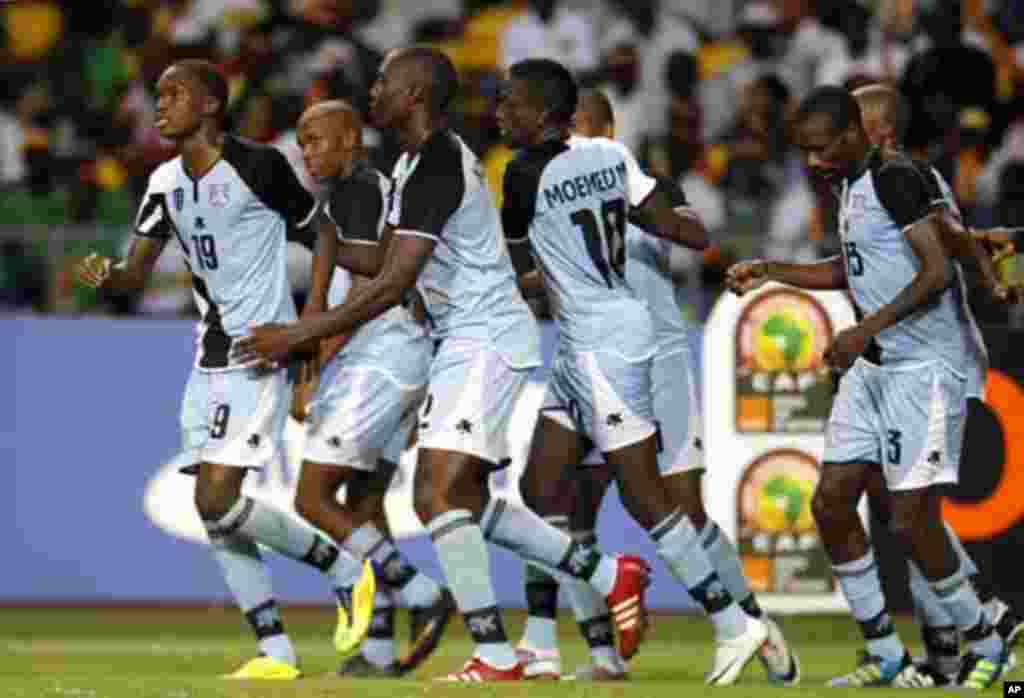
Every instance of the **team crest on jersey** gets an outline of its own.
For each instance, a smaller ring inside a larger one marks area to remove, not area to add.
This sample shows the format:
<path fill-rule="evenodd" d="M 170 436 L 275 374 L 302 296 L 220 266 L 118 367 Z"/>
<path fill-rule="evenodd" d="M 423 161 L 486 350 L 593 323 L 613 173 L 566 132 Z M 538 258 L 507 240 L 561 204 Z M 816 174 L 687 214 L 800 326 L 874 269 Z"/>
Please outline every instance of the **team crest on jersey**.
<path fill-rule="evenodd" d="M 173 198 L 175 209 L 180 212 L 183 208 L 185 197 L 185 192 L 183 187 L 179 187 L 174 189 L 173 194 Z"/>
<path fill-rule="evenodd" d="M 211 184 L 209 190 L 210 204 L 215 207 L 222 207 L 228 204 L 229 200 L 229 185 L 226 183 L 222 183 L 218 184 Z"/>

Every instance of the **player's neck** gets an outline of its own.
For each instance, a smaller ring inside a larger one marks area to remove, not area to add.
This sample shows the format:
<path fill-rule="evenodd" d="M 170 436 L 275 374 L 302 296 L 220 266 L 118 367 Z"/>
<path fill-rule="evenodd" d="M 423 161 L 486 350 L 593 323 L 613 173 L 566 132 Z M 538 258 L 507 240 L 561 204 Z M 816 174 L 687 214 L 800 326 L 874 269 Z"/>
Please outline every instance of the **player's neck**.
<path fill-rule="evenodd" d="M 210 127 L 201 127 L 198 131 L 181 142 L 179 148 L 184 168 L 187 174 L 194 179 L 200 178 L 208 172 L 220 158 L 223 150 L 225 134 L 221 130 Z"/>
<path fill-rule="evenodd" d="M 447 128 L 448 124 L 447 116 L 432 116 L 422 111 L 417 111 L 412 113 L 409 120 L 398 131 L 398 136 L 403 152 L 414 153 L 418 152 L 423 145 L 435 132 Z"/>

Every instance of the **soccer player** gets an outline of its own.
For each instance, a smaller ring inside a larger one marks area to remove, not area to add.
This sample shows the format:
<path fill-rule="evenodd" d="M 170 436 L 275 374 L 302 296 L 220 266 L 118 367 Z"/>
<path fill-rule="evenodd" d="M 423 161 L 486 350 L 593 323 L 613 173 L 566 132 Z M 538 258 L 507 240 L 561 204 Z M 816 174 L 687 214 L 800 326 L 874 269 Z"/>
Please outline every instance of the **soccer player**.
<path fill-rule="evenodd" d="M 938 485 L 956 481 L 965 412 L 965 395 L 970 347 L 962 328 L 960 290 L 933 208 L 928 181 L 910 159 L 896 151 L 873 148 L 865 132 L 857 100 L 840 88 L 823 86 L 806 97 L 796 116 L 797 140 L 810 173 L 839 187 L 842 256 L 806 265 L 756 261 L 737 264 L 727 273 L 731 289 L 742 293 L 770 280 L 810 289 L 849 289 L 859 318 L 856 325 L 839 333 L 825 354 L 829 365 L 842 375 L 829 422 L 821 477 L 811 506 L 839 582 L 868 644 L 865 658 L 855 670 L 830 682 L 839 686 L 930 686 L 935 681 L 912 664 L 887 612 L 872 551 L 855 507 L 873 468 L 881 468 L 890 496 L 892 533 L 906 548 L 968 645 L 956 682 L 961 686 L 981 690 L 996 681 L 1005 661 L 1005 644 L 988 619 L 942 524 Z"/>
<path fill-rule="evenodd" d="M 408 439 L 415 413 L 424 395 L 432 347 L 425 330 L 405 307 L 396 306 L 358 330 L 338 353 L 319 367 L 318 388 L 308 408 L 305 454 L 297 489 L 296 509 L 308 522 L 327 534 L 358 560 L 373 559 L 378 583 L 372 622 L 361 652 L 342 664 L 341 675 L 361 677 L 394 677 L 414 669 L 434 650 L 455 606 L 450 593 L 416 569 L 403 557 L 390 537 L 384 510 L 384 497 Z M 334 268 L 339 261 L 357 267 L 380 266 L 373 256 L 381 257 L 385 207 L 390 191 L 390 181 L 365 161 L 362 146 L 362 121 L 357 111 L 345 101 L 328 101 L 310 107 L 300 119 L 296 133 L 308 173 L 331 189 L 321 209 L 327 224 L 320 226 L 311 291 L 303 316 L 325 311 Z M 394 600 L 411 607 L 413 651 L 399 662 L 394 645 Z M 356 294 L 370 279 L 354 273 L 350 293 Z M 345 504 L 337 502 L 340 487 L 346 486 Z M 351 591 L 340 600 L 351 612 Z"/>
<path fill-rule="evenodd" d="M 286 275 L 286 239 L 308 240 L 317 202 L 300 184 L 284 156 L 276 150 L 243 141 L 224 131 L 223 122 L 228 93 L 226 82 L 211 63 L 186 59 L 173 64 L 159 77 L 156 126 L 163 137 L 175 142 L 180 155 L 160 165 L 152 174 L 136 221 L 135 234 L 127 259 L 119 262 L 92 254 L 77 269 L 80 281 L 93 287 L 121 291 L 143 288 L 161 252 L 172 238 L 177 240 L 193 278 L 195 300 L 202 316 L 198 329 L 196 362 L 185 391 L 181 415 L 184 448 L 196 461 L 189 471 L 196 474 L 195 505 L 207 531 L 211 549 L 232 594 L 257 636 L 261 654 L 231 676 L 238 678 L 294 679 L 300 675 L 295 651 L 284 629 L 258 543 L 329 574 L 336 588 L 349 587 L 359 575 L 360 563 L 293 516 L 240 493 L 247 470 L 263 468 L 272 458 L 280 442 L 289 404 L 290 387 L 285 370 L 263 370 L 231 356 L 232 345 L 256 324 L 295 319 L 296 311 Z"/>
<path fill-rule="evenodd" d="M 643 176 L 630 152 L 618 142 L 600 138 L 568 142 L 577 102 L 577 86 L 570 72 L 557 62 L 541 59 L 521 61 L 509 68 L 509 80 L 498 108 L 498 123 L 508 144 L 521 150 L 509 164 L 504 179 L 503 224 L 523 274 L 536 262 L 553 308 L 561 342 L 549 376 L 547 394 L 535 429 L 530 456 L 520 484 L 524 502 L 541 513 L 553 514 L 547 495 L 552 476 L 560 473 L 563 465 L 582 463 L 591 443 L 614 470 L 626 510 L 651 535 L 665 564 L 708 614 L 716 630 L 716 659 L 706 679 L 710 685 L 732 684 L 769 635 L 766 625 L 740 607 L 711 563 L 697 528 L 707 522 L 693 520 L 698 509 L 692 496 L 665 487 L 658 469 L 658 426 L 652 404 L 652 359 L 659 347 L 648 307 L 629 286 L 625 273 L 627 218 L 631 208 L 648 224 L 647 231 L 673 242 L 699 248 L 706 246 L 706 231 L 694 217 L 678 215 L 654 180 Z M 611 606 L 613 617 L 622 610 Z"/>
<path fill-rule="evenodd" d="M 922 667 L 941 686 L 955 679 L 960 664 L 960 643 L 954 622 L 915 564 L 909 560 L 910 587 L 922 626 L 921 630 L 927 657 Z M 909 109 L 899 91 L 886 85 L 874 84 L 857 89 L 852 94 L 860 106 L 866 135 L 875 146 L 891 149 L 899 148 L 907 127 Z M 971 349 L 968 355 L 966 399 L 984 400 L 984 389 L 988 365 L 988 356 L 984 341 L 967 302 L 966 278 L 959 266 L 957 272 L 962 304 L 961 327 Z M 917 165 L 933 181 L 932 200 L 944 213 L 948 231 L 955 236 L 963 230 L 959 227 L 960 211 L 949 185 L 935 168 L 922 162 Z M 987 239 L 988 231 L 971 231 L 972 238 L 966 251 L 968 265 L 980 272 L 980 281 L 996 297 L 1006 301 L 1007 294 L 999 291 L 1000 282 L 988 256 L 979 241 Z M 990 593 L 984 602 L 989 618 L 1008 645 L 1012 646 L 1020 636 L 1024 621 L 1002 600 Z M 867 482 L 871 505 L 884 519 L 890 509 L 882 471 L 873 469 Z M 955 531 L 947 523 L 945 527 L 967 577 L 978 573 L 975 563 L 967 554 Z M 951 245 L 947 234 L 947 246 L 956 250 L 959 246 L 955 240 Z"/>
<path fill-rule="evenodd" d="M 688 515 L 698 532 L 709 559 L 726 589 L 751 616 L 763 619 L 769 630 L 769 639 L 757 653 L 772 681 L 794 686 L 799 680 L 799 665 L 776 623 L 763 614 L 752 592 L 733 544 L 704 511 L 700 482 L 705 468 L 701 439 L 701 420 L 689 342 L 689 324 L 682 318 L 675 297 L 675 284 L 667 263 L 673 244 L 650 233 L 650 226 L 631 213 L 625 236 L 625 281 L 648 306 L 654 326 L 656 353 L 651 367 L 654 415 L 660 428 L 661 444 L 658 459 L 663 485 Z M 519 651 L 527 660 L 525 673 L 556 677 L 561 671 L 555 620 L 558 595 L 558 581 L 532 565 L 527 568 L 527 596 L 529 615 Z M 567 589 L 582 632 L 591 649 L 592 663 L 576 671 L 575 679 L 616 680 L 627 677 L 624 666 L 613 645 L 610 633 L 599 630 L 608 623 L 608 609 L 586 586 L 570 585 Z M 571 473 L 580 490 L 565 518 L 574 537 L 594 542 L 598 509 L 610 480 L 600 469 L 600 453 L 586 460 L 589 465 Z M 598 90 L 581 91 L 574 120 L 576 137 L 614 139 L 614 112 L 606 96 Z M 671 180 L 658 181 L 677 214 L 696 217 L 679 186 Z M 706 246 L 706 237 L 695 236 L 692 247 L 700 249 Z M 570 137 L 570 147 L 579 139 Z"/>
<path fill-rule="evenodd" d="M 506 456 L 505 431 L 516 400 L 532 369 L 539 365 L 539 335 L 534 318 L 518 290 L 515 275 L 501 231 L 501 222 L 478 160 L 460 138 L 448 128 L 447 110 L 459 81 L 451 60 L 434 48 L 412 47 L 388 55 L 370 96 L 376 125 L 395 130 L 404 151 L 393 171 L 393 191 L 386 222 L 393 231 L 379 274 L 339 306 L 289 325 L 260 327 L 238 345 L 241 357 L 281 360 L 311 341 L 356 329 L 398 304 L 415 289 L 424 300 L 436 347 L 418 427 L 418 463 L 414 485 L 414 507 L 431 535 L 449 585 L 476 645 L 476 652 L 462 671 L 446 676 L 442 680 L 466 682 L 521 680 L 523 670 L 506 636 L 491 584 L 486 540 L 502 545 L 565 576 L 585 580 L 595 586 L 613 608 L 641 608 L 649 573 L 644 561 L 628 556 L 613 558 L 576 542 L 518 503 L 488 495 L 487 477 Z M 634 653 L 641 638 L 635 613 L 617 625 L 621 643 Z"/>

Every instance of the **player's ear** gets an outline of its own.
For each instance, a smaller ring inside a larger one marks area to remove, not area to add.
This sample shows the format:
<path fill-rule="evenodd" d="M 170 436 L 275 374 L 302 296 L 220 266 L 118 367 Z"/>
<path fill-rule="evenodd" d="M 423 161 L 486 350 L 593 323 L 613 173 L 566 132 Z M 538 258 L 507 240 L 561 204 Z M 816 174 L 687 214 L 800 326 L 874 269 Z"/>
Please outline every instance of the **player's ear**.
<path fill-rule="evenodd" d="M 203 101 L 203 115 L 207 117 L 212 117 L 217 116 L 220 112 L 222 107 L 221 100 L 211 95 L 207 95 Z"/>

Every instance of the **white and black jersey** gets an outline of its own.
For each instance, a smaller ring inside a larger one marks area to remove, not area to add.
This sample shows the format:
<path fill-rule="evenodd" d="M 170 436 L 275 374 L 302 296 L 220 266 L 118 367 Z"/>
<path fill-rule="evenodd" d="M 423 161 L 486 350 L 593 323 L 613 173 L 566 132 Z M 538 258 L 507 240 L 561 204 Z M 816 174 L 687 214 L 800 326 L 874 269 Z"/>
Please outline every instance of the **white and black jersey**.
<path fill-rule="evenodd" d="M 342 350 L 341 356 L 346 365 L 382 370 L 402 385 L 417 384 L 418 353 L 429 351 L 425 328 L 416 322 L 406 307 L 398 306 L 392 308 L 360 328 Z M 334 182 L 323 206 L 324 213 L 338 233 L 339 239 L 353 244 L 381 245 L 385 223 L 386 205 L 390 199 L 391 184 L 388 178 L 371 166 L 360 163 L 349 176 Z M 343 299 L 332 299 L 331 305 L 339 304 Z"/>
<path fill-rule="evenodd" d="M 404 153 L 396 164 L 393 173 L 394 190 L 388 220 L 397 234 L 425 237 L 436 241 L 436 247 L 417 281 L 417 287 L 424 299 L 434 340 L 454 339 L 487 342 L 501 352 L 511 366 L 521 368 L 539 365 L 539 350 L 536 323 L 517 286 L 515 274 L 502 232 L 501 221 L 479 160 L 457 135 L 447 130 L 434 132 L 415 154 Z"/>
<path fill-rule="evenodd" d="M 240 367 L 230 357 L 231 342 L 259 324 L 294 321 L 296 312 L 286 271 L 286 244 L 289 237 L 310 246 L 313 235 L 309 227 L 317 208 L 315 199 L 300 183 L 287 160 L 278 150 L 226 135 L 221 158 L 202 177 L 194 178 L 185 171 L 181 156 L 160 165 L 151 176 L 135 225 L 137 236 L 177 239 L 193 278 L 194 297 L 201 315 L 198 336 L 197 367 L 206 370 L 226 370 Z"/>

